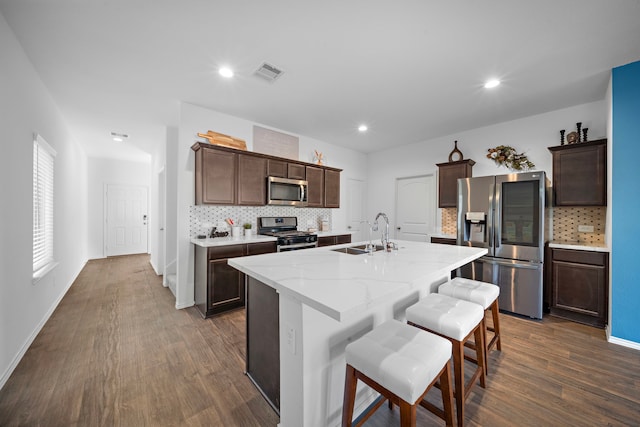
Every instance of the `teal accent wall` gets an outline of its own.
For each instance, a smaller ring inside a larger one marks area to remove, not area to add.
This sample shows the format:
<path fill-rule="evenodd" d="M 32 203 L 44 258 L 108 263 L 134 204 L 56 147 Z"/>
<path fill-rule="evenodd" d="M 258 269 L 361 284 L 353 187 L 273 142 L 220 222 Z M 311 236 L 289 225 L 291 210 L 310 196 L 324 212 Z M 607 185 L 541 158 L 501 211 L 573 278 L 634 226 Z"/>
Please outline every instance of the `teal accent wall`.
<path fill-rule="evenodd" d="M 612 69 L 612 137 L 613 141 L 612 176 L 612 206 L 611 291 L 611 333 L 613 337 L 640 343 L 640 280 L 639 251 L 640 187 L 640 61 Z"/>

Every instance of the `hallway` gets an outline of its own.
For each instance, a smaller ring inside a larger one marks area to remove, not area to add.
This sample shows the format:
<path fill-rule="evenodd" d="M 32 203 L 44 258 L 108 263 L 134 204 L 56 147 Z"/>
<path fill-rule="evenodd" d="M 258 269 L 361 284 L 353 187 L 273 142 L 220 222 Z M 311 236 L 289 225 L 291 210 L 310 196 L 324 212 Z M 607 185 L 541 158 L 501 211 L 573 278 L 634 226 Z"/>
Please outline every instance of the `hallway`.
<path fill-rule="evenodd" d="M 216 322 L 204 321 L 195 309 L 175 310 L 175 299 L 150 266 L 147 254 L 90 260 L 42 330 L 0 393 L 0 426 L 153 426 L 170 425 L 203 426 L 275 426 L 279 419 L 244 374 L 245 334 L 244 316 L 238 312 L 216 318 Z M 217 326 L 226 329 L 223 334 Z"/>

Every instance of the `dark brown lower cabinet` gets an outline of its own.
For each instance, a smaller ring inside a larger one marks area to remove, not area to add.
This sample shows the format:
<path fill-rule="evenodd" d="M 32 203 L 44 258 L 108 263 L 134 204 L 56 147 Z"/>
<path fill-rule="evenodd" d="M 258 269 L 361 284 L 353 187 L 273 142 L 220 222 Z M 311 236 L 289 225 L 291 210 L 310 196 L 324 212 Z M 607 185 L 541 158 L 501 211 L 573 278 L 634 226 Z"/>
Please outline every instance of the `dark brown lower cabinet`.
<path fill-rule="evenodd" d="M 195 250 L 194 287 L 195 305 L 204 318 L 234 309 L 244 307 L 245 303 L 245 275 L 227 264 L 227 259 L 232 258 L 267 253 L 276 252 L 276 242 L 264 242 L 260 243 L 231 245 L 205 248 L 196 245 Z"/>
<path fill-rule="evenodd" d="M 431 243 L 443 244 L 454 245 L 457 243 L 455 238 L 432 237 L 431 237 L 430 239 Z"/>
<path fill-rule="evenodd" d="M 608 312 L 608 253 L 587 251 L 550 248 L 550 255 L 551 263 L 549 276 L 551 296 L 550 307 L 550 314 L 555 316 L 598 327 L 603 327 L 607 324 Z"/>
<path fill-rule="evenodd" d="M 251 277 L 247 276 L 246 338 L 247 345 L 246 358 L 246 372 L 251 381 L 257 385 L 259 390 L 279 415 L 280 405 L 280 361 L 279 308 L 279 295 L 274 289 Z"/>
<path fill-rule="evenodd" d="M 342 235 L 328 236 L 318 237 L 318 247 L 327 246 L 342 244 L 351 243 L 351 234 L 346 234 Z"/>

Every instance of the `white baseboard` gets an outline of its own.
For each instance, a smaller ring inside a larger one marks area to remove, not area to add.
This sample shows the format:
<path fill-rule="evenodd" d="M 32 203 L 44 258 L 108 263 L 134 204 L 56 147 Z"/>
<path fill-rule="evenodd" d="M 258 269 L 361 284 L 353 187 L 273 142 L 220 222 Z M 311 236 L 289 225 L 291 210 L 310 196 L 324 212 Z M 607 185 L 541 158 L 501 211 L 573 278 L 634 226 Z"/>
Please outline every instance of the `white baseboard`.
<path fill-rule="evenodd" d="M 80 268 L 74 276 L 72 280 L 66 286 L 64 290 L 43 317 L 29 336 L 21 347 L 0 379 L 0 389 L 2 389 L 21 360 L 33 342 L 62 300 L 79 275 L 86 265 L 89 260 L 85 259 Z"/>
<path fill-rule="evenodd" d="M 640 343 L 635 342 L 615 337 L 611 336 L 610 336 L 608 340 L 611 343 L 623 346 L 637 350 L 640 350 Z"/>
<path fill-rule="evenodd" d="M 182 309 L 194 306 L 195 305 L 195 301 L 190 302 L 192 303 L 188 303 L 178 304 L 176 301 L 176 306 L 175 304 L 176 309 Z"/>

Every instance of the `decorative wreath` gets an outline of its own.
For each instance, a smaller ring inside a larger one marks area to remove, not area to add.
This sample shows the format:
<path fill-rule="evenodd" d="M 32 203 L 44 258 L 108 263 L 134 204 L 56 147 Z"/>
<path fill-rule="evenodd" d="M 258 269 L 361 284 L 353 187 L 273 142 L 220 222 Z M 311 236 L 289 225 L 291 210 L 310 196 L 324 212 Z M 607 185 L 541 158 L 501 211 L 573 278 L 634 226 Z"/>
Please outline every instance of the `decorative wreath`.
<path fill-rule="evenodd" d="M 500 145 L 496 147 L 488 149 L 488 153 L 486 157 L 494 161 L 499 166 L 505 166 L 511 170 L 518 171 L 525 171 L 534 168 L 535 164 L 529 160 L 524 153 L 517 153 L 515 149 L 510 146 Z"/>

